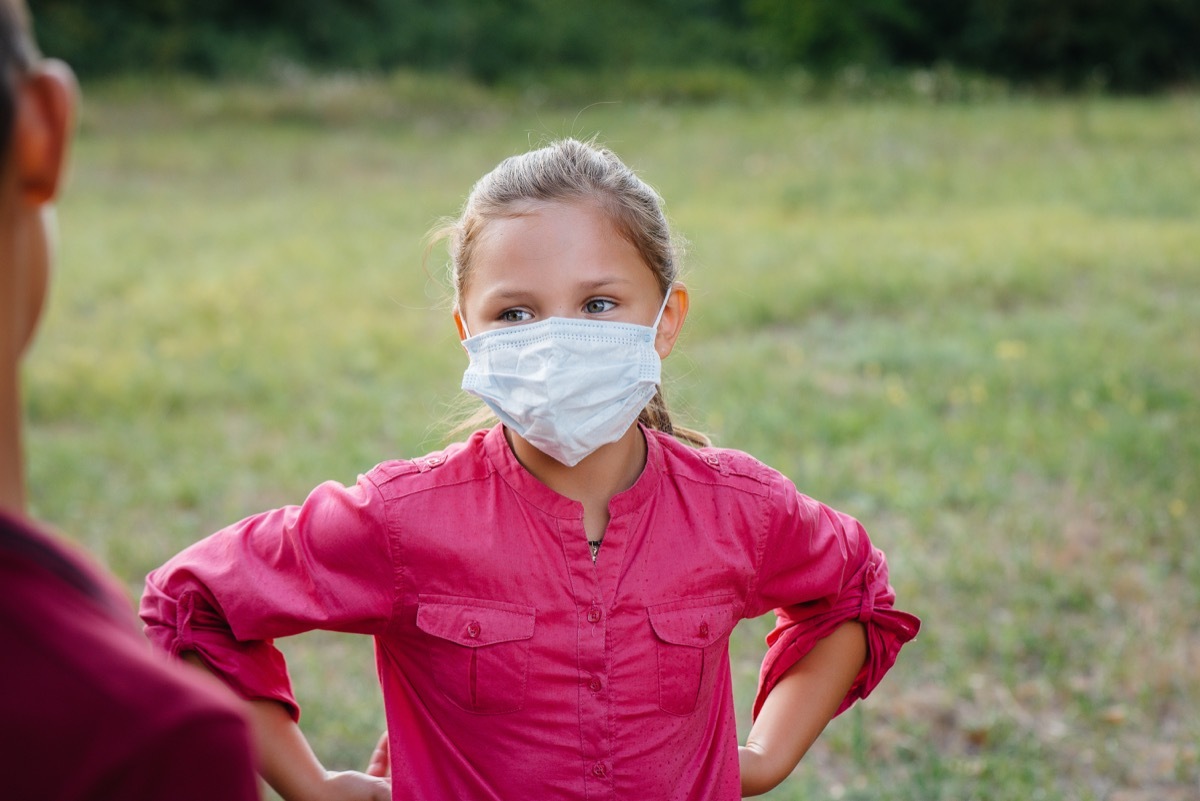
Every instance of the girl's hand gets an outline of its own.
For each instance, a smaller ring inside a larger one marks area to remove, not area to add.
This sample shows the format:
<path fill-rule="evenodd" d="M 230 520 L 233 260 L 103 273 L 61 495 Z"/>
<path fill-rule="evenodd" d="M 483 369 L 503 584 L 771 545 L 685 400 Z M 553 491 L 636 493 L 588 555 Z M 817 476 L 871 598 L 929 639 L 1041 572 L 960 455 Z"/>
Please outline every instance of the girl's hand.
<path fill-rule="evenodd" d="M 353 771 L 337 772 L 326 772 L 326 778 L 320 793 L 321 801 L 392 801 L 390 779 Z"/>
<path fill-rule="evenodd" d="M 306 739 L 283 705 L 273 700 L 259 699 L 248 702 L 246 709 L 258 754 L 260 776 L 286 801 L 391 801 L 390 762 L 386 730 L 376 745 L 366 773 L 326 771 L 313 753 Z M 197 654 L 186 651 L 181 658 L 202 670 L 209 670 Z"/>
<path fill-rule="evenodd" d="M 390 757 L 388 732 L 385 730 L 379 739 L 370 758 L 366 773 L 370 776 L 377 777 L 390 778 Z"/>
<path fill-rule="evenodd" d="M 389 738 L 385 729 L 376 745 L 370 758 L 366 773 L 354 771 L 326 771 L 324 780 L 319 789 L 319 801 L 391 801 Z"/>
<path fill-rule="evenodd" d="M 379 739 L 371 755 L 365 774 L 354 771 L 336 772 L 327 770 L 321 796 L 322 801 L 391 801 L 389 736 L 386 729 Z"/>

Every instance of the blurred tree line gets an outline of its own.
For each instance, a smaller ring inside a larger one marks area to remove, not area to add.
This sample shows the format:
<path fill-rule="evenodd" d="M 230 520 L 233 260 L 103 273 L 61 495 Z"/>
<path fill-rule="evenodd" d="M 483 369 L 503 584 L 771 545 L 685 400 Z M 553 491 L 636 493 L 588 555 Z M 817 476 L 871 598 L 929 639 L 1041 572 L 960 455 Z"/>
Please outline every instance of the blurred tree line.
<path fill-rule="evenodd" d="M 619 71 L 632 66 L 650 68 L 728 67 L 765 74 L 799 66 L 820 74 L 851 66 L 881 69 L 946 65 L 1016 81 L 1072 88 L 1102 86 L 1121 91 L 1147 91 L 1195 81 L 1200 75 L 1200 0 L 739 0 L 214 0 L 29 0 L 45 52 L 67 58 L 84 77 L 129 73 L 181 72 L 209 76 L 257 74 L 282 64 L 298 64 L 313 69 L 384 71 L 405 68 L 453 71 L 486 82 L 517 80 L 539 71 L 561 69 Z"/>

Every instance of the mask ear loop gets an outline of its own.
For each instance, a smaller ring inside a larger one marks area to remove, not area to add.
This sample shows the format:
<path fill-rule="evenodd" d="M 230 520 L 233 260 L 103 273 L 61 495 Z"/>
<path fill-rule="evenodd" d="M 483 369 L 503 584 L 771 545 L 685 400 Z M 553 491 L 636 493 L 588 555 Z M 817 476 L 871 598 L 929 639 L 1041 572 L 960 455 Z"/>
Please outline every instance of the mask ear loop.
<path fill-rule="evenodd" d="M 673 282 L 669 287 L 655 319 L 651 327 L 657 331 L 658 327 L 670 298 L 675 290 L 675 285 Z"/>

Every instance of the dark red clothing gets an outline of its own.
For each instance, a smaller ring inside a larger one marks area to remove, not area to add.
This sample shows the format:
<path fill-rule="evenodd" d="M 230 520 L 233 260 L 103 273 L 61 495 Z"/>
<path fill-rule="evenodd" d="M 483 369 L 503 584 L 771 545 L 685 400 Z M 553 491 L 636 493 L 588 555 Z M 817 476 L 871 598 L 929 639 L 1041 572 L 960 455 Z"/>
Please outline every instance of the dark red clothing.
<path fill-rule="evenodd" d="M 67 547 L 23 522 L 0 513 L 0 799 L 7 801 L 146 801 L 248 801 L 259 799 L 248 729 L 222 687 L 162 661 L 137 630 L 129 603 L 112 580 Z"/>

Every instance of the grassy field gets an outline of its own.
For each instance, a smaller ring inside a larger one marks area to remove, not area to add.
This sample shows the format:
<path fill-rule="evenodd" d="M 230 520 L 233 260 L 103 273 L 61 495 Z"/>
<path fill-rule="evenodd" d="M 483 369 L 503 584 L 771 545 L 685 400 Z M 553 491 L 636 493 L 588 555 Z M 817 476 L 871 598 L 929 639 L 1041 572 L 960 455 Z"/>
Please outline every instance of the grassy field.
<path fill-rule="evenodd" d="M 189 542 L 251 512 L 299 499 L 326 478 L 347 482 L 382 458 L 419 454 L 443 444 L 464 363 L 449 316 L 440 252 L 422 266 L 422 235 L 499 159 L 552 136 L 598 134 L 665 194 L 676 228 L 688 238 L 693 310 L 680 347 L 667 363 L 667 395 L 682 418 L 784 470 L 806 492 L 861 518 L 889 556 L 901 606 L 924 617 L 924 629 L 874 696 L 835 722 L 775 799 L 1178 801 L 1200 798 L 1200 182 L 1200 96 L 1134 100 L 1008 98 L 947 104 L 906 100 L 552 106 L 533 96 L 495 96 L 450 85 L 327 80 L 312 86 L 270 89 L 134 85 L 90 87 L 68 195 L 61 208 L 62 256 L 47 321 L 26 370 L 34 512 L 91 548 L 139 594 L 142 575 Z M 330 767 L 356 767 L 365 760 L 382 723 L 369 641 L 314 634 L 284 643 L 304 708 L 306 731 Z M 753 687 L 766 619 L 735 632 L 734 663 L 743 709 Z"/>

